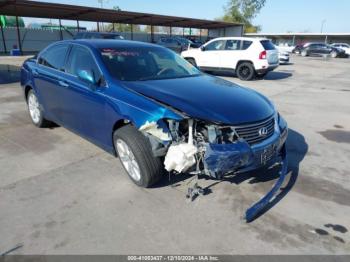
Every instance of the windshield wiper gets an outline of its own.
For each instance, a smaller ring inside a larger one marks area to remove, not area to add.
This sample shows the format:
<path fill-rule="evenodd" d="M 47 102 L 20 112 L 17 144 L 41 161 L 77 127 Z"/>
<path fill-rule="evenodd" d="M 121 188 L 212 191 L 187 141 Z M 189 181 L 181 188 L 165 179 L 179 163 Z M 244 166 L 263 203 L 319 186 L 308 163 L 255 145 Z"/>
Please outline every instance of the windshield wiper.
<path fill-rule="evenodd" d="M 177 79 L 181 78 L 194 77 L 202 75 L 200 74 L 195 74 L 193 75 L 184 75 L 180 76 L 166 77 L 161 78 L 153 76 L 146 77 L 140 78 L 136 81 L 156 80 L 160 80 L 171 79 Z"/>
<path fill-rule="evenodd" d="M 151 80 L 160 79 L 154 76 L 147 76 L 149 77 L 143 77 L 136 80 L 138 81 L 142 81 Z"/>

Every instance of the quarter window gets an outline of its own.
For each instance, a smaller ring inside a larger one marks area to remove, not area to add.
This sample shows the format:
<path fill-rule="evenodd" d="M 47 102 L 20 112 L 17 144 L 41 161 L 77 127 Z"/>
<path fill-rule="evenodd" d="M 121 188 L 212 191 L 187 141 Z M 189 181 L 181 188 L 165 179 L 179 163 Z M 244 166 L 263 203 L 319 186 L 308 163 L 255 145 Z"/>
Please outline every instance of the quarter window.
<path fill-rule="evenodd" d="M 252 42 L 253 41 L 249 41 L 245 40 L 243 41 L 242 50 L 246 50 L 247 49 L 251 46 Z"/>
<path fill-rule="evenodd" d="M 61 45 L 56 45 L 52 47 L 50 47 L 39 57 L 38 62 L 39 64 L 58 70 L 63 70 L 64 65 L 67 51 L 68 49 L 68 45 L 67 45 L 59 44 Z"/>
<path fill-rule="evenodd" d="M 218 40 L 214 41 L 205 46 L 205 50 L 208 51 L 216 51 L 224 49 L 225 43 L 225 41 L 223 40 Z"/>
<path fill-rule="evenodd" d="M 100 79 L 101 78 L 101 74 L 98 68 L 92 55 L 88 49 L 84 47 L 77 46 L 73 46 L 73 47 L 70 53 L 69 59 L 67 65 L 66 71 L 71 74 L 78 76 L 78 72 L 82 70 L 92 71 L 96 80 Z"/>
<path fill-rule="evenodd" d="M 260 41 L 265 50 L 274 50 L 276 49 L 272 42 L 269 40 L 262 40 Z"/>

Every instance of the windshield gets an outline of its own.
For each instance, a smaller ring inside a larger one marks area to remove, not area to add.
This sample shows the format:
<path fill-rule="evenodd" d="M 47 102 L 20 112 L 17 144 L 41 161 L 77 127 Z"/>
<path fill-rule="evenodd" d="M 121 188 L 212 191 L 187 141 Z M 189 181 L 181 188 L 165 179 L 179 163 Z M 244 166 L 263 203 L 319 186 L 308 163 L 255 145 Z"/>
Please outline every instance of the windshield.
<path fill-rule="evenodd" d="M 105 39 L 124 39 L 122 36 L 118 35 L 108 34 L 102 35 L 102 38 Z"/>
<path fill-rule="evenodd" d="M 182 43 L 188 45 L 188 44 L 192 44 L 194 43 L 190 40 L 183 38 L 177 38 L 177 40 L 178 40 Z"/>
<path fill-rule="evenodd" d="M 110 74 L 117 79 L 124 81 L 140 81 L 149 80 L 168 79 L 190 77 L 201 75 L 199 70 L 177 54 L 165 48 L 153 47 L 125 47 L 121 48 L 104 48 L 100 50 L 102 58 Z"/>

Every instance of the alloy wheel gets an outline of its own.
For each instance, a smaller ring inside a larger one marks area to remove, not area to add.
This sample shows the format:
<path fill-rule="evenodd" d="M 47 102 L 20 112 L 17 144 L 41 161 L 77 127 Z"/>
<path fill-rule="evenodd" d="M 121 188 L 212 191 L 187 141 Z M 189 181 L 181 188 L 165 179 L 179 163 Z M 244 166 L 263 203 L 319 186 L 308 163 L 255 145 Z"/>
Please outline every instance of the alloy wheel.
<path fill-rule="evenodd" d="M 240 72 L 239 72 L 241 76 L 245 79 L 249 76 L 250 72 L 250 68 L 246 66 L 243 66 L 240 68 Z"/>
<path fill-rule="evenodd" d="M 29 112 L 33 122 L 36 124 L 38 124 L 40 121 L 41 117 L 41 113 L 39 104 L 38 100 L 36 96 L 33 92 L 30 92 L 29 96 L 28 97 L 28 104 Z"/>
<path fill-rule="evenodd" d="M 125 142 L 121 139 L 117 139 L 116 144 L 117 149 L 118 153 L 118 157 L 119 157 L 124 167 L 130 176 L 136 181 L 140 181 L 141 177 L 141 174 L 139 166 L 135 158 L 135 157 L 127 143 Z"/>

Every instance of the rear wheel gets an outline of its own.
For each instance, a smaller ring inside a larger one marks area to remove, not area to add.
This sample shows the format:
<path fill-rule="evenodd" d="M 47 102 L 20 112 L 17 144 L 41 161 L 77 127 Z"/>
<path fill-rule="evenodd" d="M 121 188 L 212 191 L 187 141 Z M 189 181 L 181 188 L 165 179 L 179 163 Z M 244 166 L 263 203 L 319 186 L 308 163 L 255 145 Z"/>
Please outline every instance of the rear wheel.
<path fill-rule="evenodd" d="M 144 135 L 134 127 L 130 125 L 126 125 L 115 131 L 113 136 L 114 140 L 114 145 L 119 158 L 125 170 L 133 182 L 140 187 L 149 187 L 158 181 L 161 177 L 163 173 L 163 165 L 159 157 L 154 157 L 152 152 L 150 143 Z"/>
<path fill-rule="evenodd" d="M 239 64 L 236 70 L 236 73 L 239 79 L 246 81 L 252 80 L 254 78 L 255 72 L 254 68 L 252 64 L 248 62 L 244 62 Z"/>
<path fill-rule="evenodd" d="M 46 127 L 51 125 L 52 123 L 44 118 L 43 116 L 43 112 L 40 105 L 38 101 L 38 99 L 33 89 L 30 89 L 27 95 L 27 104 L 29 113 L 32 121 L 34 125 L 35 125 L 38 127 Z"/>

